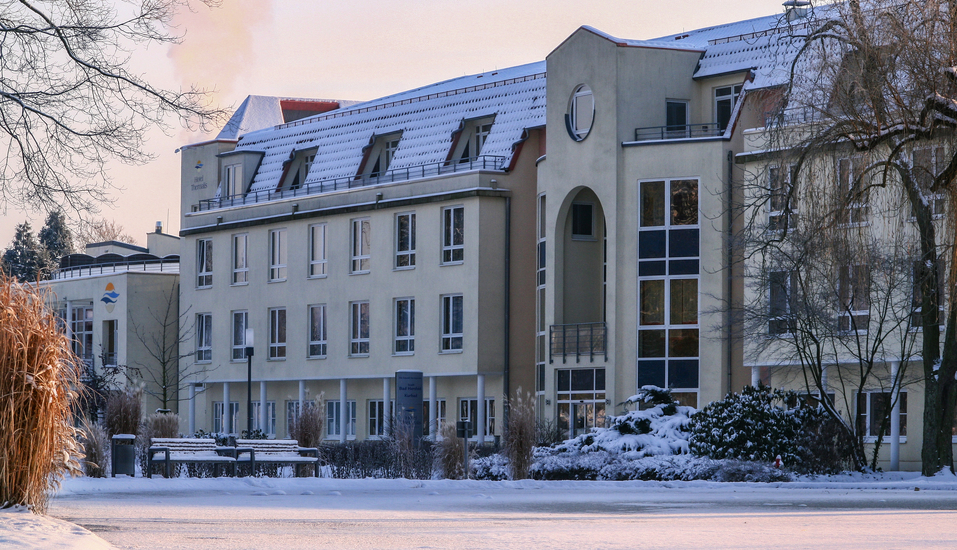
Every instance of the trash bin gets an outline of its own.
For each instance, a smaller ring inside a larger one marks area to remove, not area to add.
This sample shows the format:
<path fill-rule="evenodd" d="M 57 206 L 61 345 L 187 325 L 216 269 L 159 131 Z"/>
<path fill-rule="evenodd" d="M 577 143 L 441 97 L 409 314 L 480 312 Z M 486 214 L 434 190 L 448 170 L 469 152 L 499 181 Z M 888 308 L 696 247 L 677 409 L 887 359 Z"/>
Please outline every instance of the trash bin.
<path fill-rule="evenodd" d="M 123 474 L 131 476 L 135 476 L 135 435 L 129 434 L 117 434 L 112 436 L 111 454 L 112 476 L 114 477 L 118 474 Z"/>

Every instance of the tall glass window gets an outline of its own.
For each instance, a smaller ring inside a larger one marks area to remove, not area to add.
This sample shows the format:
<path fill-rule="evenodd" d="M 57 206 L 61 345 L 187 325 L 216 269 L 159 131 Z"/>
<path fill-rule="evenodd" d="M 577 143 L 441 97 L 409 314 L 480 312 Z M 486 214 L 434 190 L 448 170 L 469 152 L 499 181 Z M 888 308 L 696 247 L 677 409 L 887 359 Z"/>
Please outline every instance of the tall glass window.
<path fill-rule="evenodd" d="M 323 277 L 327 275 L 326 236 L 326 230 L 327 226 L 325 223 L 309 225 L 309 241 L 310 245 L 309 268 L 309 277 Z"/>
<path fill-rule="evenodd" d="M 248 269 L 247 246 L 247 234 L 233 235 L 232 257 L 233 261 L 232 280 L 232 284 L 244 284 L 248 283 Z"/>
<path fill-rule="evenodd" d="M 245 349 L 246 345 L 245 335 L 245 331 L 248 326 L 248 311 L 232 311 L 232 318 L 231 357 L 233 361 L 241 361 L 246 360 L 246 353 Z"/>
<path fill-rule="evenodd" d="M 416 244 L 415 225 L 416 217 L 415 213 L 404 213 L 396 215 L 395 240 L 395 268 L 402 269 L 414 267 L 416 263 Z"/>
<path fill-rule="evenodd" d="M 352 219 L 352 227 L 351 244 L 352 248 L 351 261 L 351 271 L 353 274 L 368 273 L 370 269 L 371 247 L 371 220 L 368 218 Z"/>
<path fill-rule="evenodd" d="M 355 356 L 368 356 L 370 349 L 369 301 L 360 301 L 350 303 L 350 355 Z"/>
<path fill-rule="evenodd" d="M 285 229 L 270 230 L 270 281 L 282 281 L 286 279 L 287 275 L 287 254 L 286 231 Z"/>
<path fill-rule="evenodd" d="M 269 310 L 270 325 L 269 344 L 269 359 L 274 360 L 285 359 L 286 355 L 286 308 L 273 308 Z"/>
<path fill-rule="evenodd" d="M 443 214 L 442 263 L 447 264 L 456 263 L 460 263 L 464 261 L 464 207 L 462 206 L 443 208 Z"/>
<path fill-rule="evenodd" d="M 197 287 L 202 288 L 212 287 L 213 259 L 213 244 L 212 239 L 201 239 L 197 241 Z"/>
<path fill-rule="evenodd" d="M 325 304 L 313 305 L 309 307 L 309 339 L 308 356 L 312 358 L 319 358 L 327 356 L 326 306 Z"/>
<path fill-rule="evenodd" d="M 464 314 L 463 307 L 463 297 L 460 293 L 455 295 L 447 295 L 442 297 L 442 314 L 441 319 L 442 325 L 441 346 L 440 350 L 444 352 L 461 351 L 463 348 L 463 318 Z"/>
<path fill-rule="evenodd" d="M 212 328 L 212 317 L 211 313 L 202 313 L 197 315 L 196 324 L 196 362 L 211 362 L 212 338 L 211 332 Z"/>
<path fill-rule="evenodd" d="M 398 355 L 405 354 L 412 354 L 414 351 L 414 341 L 415 329 L 414 325 L 415 309 L 415 300 L 412 298 L 400 298 L 395 300 L 395 318 L 394 322 L 395 326 L 394 353 Z"/>

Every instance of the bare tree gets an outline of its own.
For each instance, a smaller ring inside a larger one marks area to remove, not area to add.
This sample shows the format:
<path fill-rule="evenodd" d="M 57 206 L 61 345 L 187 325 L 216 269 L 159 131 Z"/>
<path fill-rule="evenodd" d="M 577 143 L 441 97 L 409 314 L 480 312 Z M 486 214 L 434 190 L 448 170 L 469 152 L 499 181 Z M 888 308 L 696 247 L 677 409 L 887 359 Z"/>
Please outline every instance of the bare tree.
<path fill-rule="evenodd" d="M 913 239 L 906 243 L 914 258 L 917 305 L 911 309 L 920 331 L 919 354 L 924 397 L 922 471 L 927 476 L 945 467 L 953 470 L 952 425 L 957 394 L 957 302 L 944 299 L 954 295 L 954 180 L 957 168 L 957 36 L 957 3 L 953 0 L 852 0 L 819 8 L 806 25 L 796 26 L 787 40 L 799 39 L 802 44 L 791 66 L 790 83 L 780 96 L 783 109 L 769 120 L 767 149 L 781 152 L 797 177 L 819 178 L 817 189 L 826 189 L 831 181 L 839 199 L 824 212 L 829 218 L 821 221 L 823 228 L 868 224 L 866 219 L 852 219 L 873 196 L 882 196 L 887 205 L 897 200 L 903 217 L 913 217 L 913 226 L 901 229 Z M 784 216 L 777 239 L 765 239 L 771 249 L 792 238 L 801 223 L 790 225 Z M 794 209 L 806 214 L 811 208 L 802 208 L 796 195 L 789 191 L 779 198 L 784 212 Z M 830 176 L 820 177 L 822 162 L 831 161 Z M 765 254 L 765 247 L 753 247 L 748 254 Z M 946 311 L 943 331 L 939 330 L 941 311 Z M 847 165 L 839 166 L 840 158 L 847 159 Z"/>
<path fill-rule="evenodd" d="M 95 207 L 111 184 L 105 166 L 113 158 L 133 165 L 151 160 L 144 147 L 146 132 L 155 127 L 169 131 L 169 118 L 178 118 L 185 127 L 205 129 L 225 116 L 223 111 L 210 107 L 204 91 L 193 88 L 183 91 L 162 89 L 127 68 L 136 50 L 151 44 L 177 42 L 181 37 L 171 32 L 170 21 L 177 9 L 188 9 L 188 0 L 132 0 L 124 2 L 105 0 L 55 0 L 43 2 L 31 0 L 1 0 L 0 5 L 0 142 L 5 157 L 0 174 L 0 202 L 31 206 L 67 205 L 77 211 Z"/>
<path fill-rule="evenodd" d="M 195 363 L 185 368 L 181 368 L 181 360 L 193 356 L 195 351 L 181 352 L 181 345 L 189 340 L 195 325 L 187 323 L 189 316 L 189 308 L 182 312 L 178 312 L 179 292 L 179 283 L 173 283 L 169 292 L 164 292 L 163 300 L 157 300 L 157 308 L 152 307 L 147 308 L 149 320 L 138 323 L 131 315 L 129 320 L 137 339 L 142 345 L 148 361 L 134 360 L 133 362 L 146 383 L 145 389 L 146 393 L 158 399 L 164 409 L 170 409 L 170 403 L 178 399 L 179 392 L 187 387 L 190 382 L 205 375 L 209 370 L 205 365 Z M 186 327 L 180 332 L 180 326 Z"/>
<path fill-rule="evenodd" d="M 76 233 L 76 241 L 79 247 L 84 247 L 89 244 L 98 243 L 109 241 L 115 241 L 127 243 L 135 243 L 136 239 L 127 232 L 123 226 L 112 220 L 102 219 L 81 222 Z"/>

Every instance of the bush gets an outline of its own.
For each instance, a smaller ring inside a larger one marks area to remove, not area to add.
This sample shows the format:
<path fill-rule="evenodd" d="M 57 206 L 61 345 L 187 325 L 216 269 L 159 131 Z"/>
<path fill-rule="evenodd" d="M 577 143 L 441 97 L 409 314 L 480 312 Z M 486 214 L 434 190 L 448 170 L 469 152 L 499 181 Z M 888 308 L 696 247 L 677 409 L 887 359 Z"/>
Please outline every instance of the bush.
<path fill-rule="evenodd" d="M 110 462 L 110 440 L 104 427 L 84 416 L 80 421 L 79 438 L 84 453 L 83 466 L 86 476 L 94 478 L 102 478 L 107 476 Z"/>
<path fill-rule="evenodd" d="M 533 397 L 528 393 L 523 397 L 519 387 L 514 397 L 510 399 L 508 419 L 504 434 L 504 454 L 508 459 L 510 477 L 514 480 L 528 478 L 536 439 L 536 425 L 534 403 Z"/>
<path fill-rule="evenodd" d="M 406 460 L 405 466 L 409 469 L 403 472 L 404 467 L 397 459 L 393 442 L 391 440 L 377 440 L 351 441 L 344 444 L 323 445 L 320 450 L 329 471 L 333 477 L 341 479 L 383 478 L 432 479 L 432 443 L 426 440 L 420 440 L 420 445 Z"/>
<path fill-rule="evenodd" d="M 463 479 L 465 475 L 465 470 L 462 441 L 456 436 L 456 426 L 452 423 L 444 423 L 441 428 L 440 439 L 433 445 L 434 461 L 434 468 L 438 476 L 445 479 Z"/>
<path fill-rule="evenodd" d="M 127 434 L 138 435 L 142 414 L 142 389 L 127 389 L 111 392 L 106 401 L 106 408 L 105 421 L 107 433 L 111 437 L 117 434 Z"/>
<path fill-rule="evenodd" d="M 174 438 L 179 437 L 180 418 L 177 414 L 157 412 L 147 416 L 140 429 L 136 439 L 136 445 L 141 471 L 145 472 L 148 466 L 148 449 L 153 438 Z M 176 471 L 179 472 L 181 465 L 176 464 Z"/>
<path fill-rule="evenodd" d="M 322 393 L 311 403 L 306 403 L 304 410 L 300 412 L 299 416 L 291 422 L 290 437 L 298 441 L 299 446 L 304 447 L 317 447 L 322 443 L 326 418 L 324 402 Z"/>
<path fill-rule="evenodd" d="M 731 393 L 724 400 L 711 403 L 693 417 L 690 447 L 694 454 L 719 459 L 734 459 L 770 463 L 780 454 L 784 466 L 802 473 L 828 473 L 839 471 L 844 468 L 847 447 L 843 444 L 838 427 L 820 406 L 812 407 L 796 393 L 765 387 L 747 386 L 740 394 Z"/>
<path fill-rule="evenodd" d="M 21 285 L 0 273 L 0 361 L 0 507 L 23 505 L 39 513 L 45 511 L 49 492 L 56 487 L 64 474 L 81 475 L 82 471 L 79 460 L 82 456 L 72 422 L 72 407 L 77 403 L 78 363 L 70 348 L 70 343 L 58 325 L 55 313 L 45 306 L 47 296 L 31 285 Z"/>

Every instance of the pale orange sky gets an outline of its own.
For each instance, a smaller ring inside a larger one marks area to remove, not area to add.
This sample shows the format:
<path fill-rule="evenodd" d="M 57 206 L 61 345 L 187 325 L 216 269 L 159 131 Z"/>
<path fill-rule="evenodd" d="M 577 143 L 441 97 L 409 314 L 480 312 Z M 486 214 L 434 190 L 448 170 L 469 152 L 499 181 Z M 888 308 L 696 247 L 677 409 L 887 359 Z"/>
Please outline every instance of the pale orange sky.
<path fill-rule="evenodd" d="M 179 47 L 156 46 L 134 53 L 132 69 L 160 85 L 171 88 L 186 87 L 191 83 L 217 90 L 214 98 L 220 105 L 236 107 L 249 94 L 315 98 L 367 100 L 449 78 L 541 60 L 578 27 L 586 24 L 621 38 L 646 39 L 692 29 L 783 12 L 781 0 L 588 0 L 326 0 L 320 1 L 224 0 L 221 8 L 211 10 L 200 4 L 194 13 L 181 14 L 179 25 L 186 38 Z M 170 137 L 155 131 L 146 146 L 158 158 L 143 166 L 110 165 L 117 189 L 98 215 L 119 222 L 142 246 L 157 220 L 174 235 L 179 229 L 179 155 L 173 151 L 181 145 L 201 141 L 211 136 L 179 130 Z M 38 233 L 45 215 L 8 207 L 0 221 L 0 249 L 9 246 L 16 224 L 27 218 Z"/>

